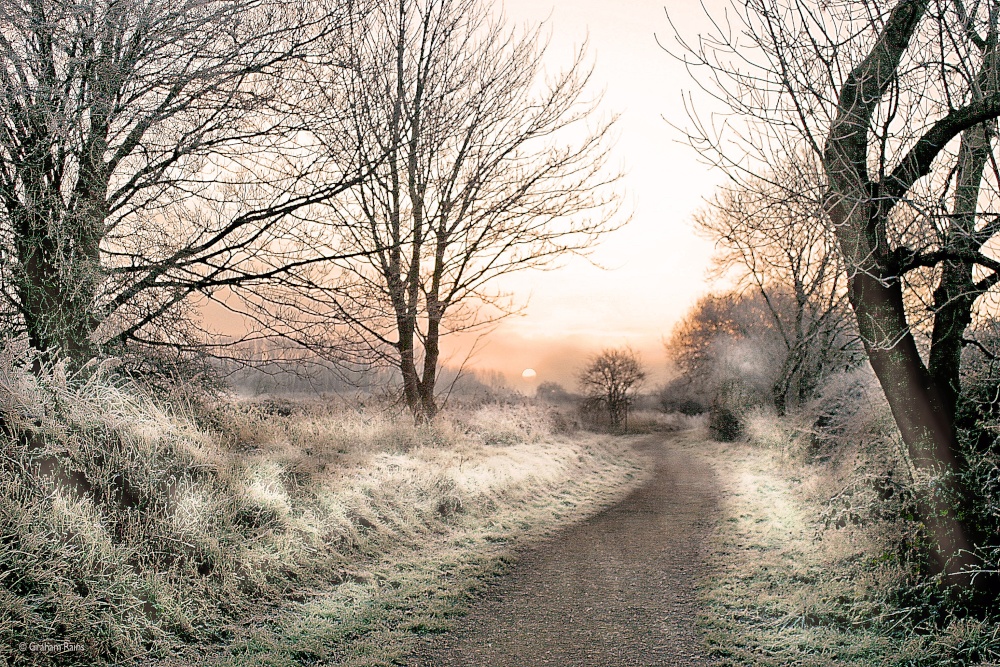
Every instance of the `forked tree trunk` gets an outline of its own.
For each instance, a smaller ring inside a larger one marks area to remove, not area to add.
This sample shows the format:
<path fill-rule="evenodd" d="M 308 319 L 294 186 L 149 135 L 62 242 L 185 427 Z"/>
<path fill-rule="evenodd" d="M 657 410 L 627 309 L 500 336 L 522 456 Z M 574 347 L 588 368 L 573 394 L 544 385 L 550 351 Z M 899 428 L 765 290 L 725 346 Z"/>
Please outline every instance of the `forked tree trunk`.
<path fill-rule="evenodd" d="M 398 318 L 397 327 L 399 334 L 399 340 L 397 344 L 397 349 L 399 356 L 399 369 L 402 377 L 403 387 L 403 396 L 409 410 L 417 422 L 423 421 L 420 391 L 420 378 L 416 367 L 414 343 L 414 326 L 405 316 Z"/>
<path fill-rule="evenodd" d="M 972 310 L 976 300 L 985 291 L 976 285 L 971 261 L 944 261 L 940 279 L 934 293 L 934 319 L 928 369 L 941 392 L 949 414 L 955 415 L 960 389 L 960 369 L 964 334 L 972 319 Z M 984 171 L 992 152 L 992 141 L 996 134 L 996 120 L 971 127 L 962 133 L 957 162 L 955 195 L 952 213 L 946 232 L 946 244 L 959 255 L 969 256 L 981 250 L 982 240 L 976 234 L 977 213 Z M 984 59 L 977 77 L 977 86 L 983 94 L 994 94 L 1000 87 L 996 28 L 994 24 L 984 46 Z"/>
<path fill-rule="evenodd" d="M 941 394 L 942 401 L 948 414 L 955 418 L 961 389 L 960 374 L 964 334 L 971 322 L 973 305 L 978 295 L 974 285 L 972 265 L 964 262 L 946 262 L 942 268 L 942 274 L 934 294 L 935 309 L 929 360 L 929 372 Z"/>
<path fill-rule="evenodd" d="M 931 565 L 934 572 L 951 575 L 957 584 L 971 583 L 971 579 L 959 574 L 971 561 L 969 532 L 957 514 L 961 496 L 956 477 L 962 462 L 951 413 L 944 395 L 923 363 L 906 321 L 901 282 L 878 247 L 865 243 L 867 234 L 857 233 L 859 218 L 870 221 L 871 203 L 846 204 L 842 200 L 830 208 L 830 215 L 845 254 L 856 259 L 848 279 L 849 299 L 855 313 L 861 337 L 871 364 L 881 386 L 914 466 L 934 479 L 934 489 L 923 495 L 921 513 L 929 534 L 935 545 Z M 833 189 L 839 180 L 831 178 Z"/>
<path fill-rule="evenodd" d="M 440 304 L 435 299 L 429 299 L 428 308 L 428 322 L 424 345 L 424 355 L 423 374 L 419 385 L 420 407 L 424 418 L 431 420 L 437 415 L 439 409 L 436 402 L 435 393 L 437 385 L 437 373 L 440 353 L 441 320 L 443 315 Z"/>
<path fill-rule="evenodd" d="M 922 496 L 921 514 L 934 547 L 931 565 L 935 572 L 947 574 L 958 584 L 969 588 L 975 579 L 961 573 L 970 562 L 968 530 L 957 515 L 960 495 L 956 475 L 961 457 L 948 401 L 922 361 L 906 320 L 898 259 L 890 249 L 885 228 L 895 200 L 892 194 L 903 195 L 921 174 L 919 167 L 929 168 L 930 159 L 922 155 L 914 158 L 915 166 L 900 174 L 893 172 L 888 183 L 874 182 L 868 174 L 868 143 L 873 114 L 896 77 L 899 64 L 928 6 L 928 0 L 900 0 L 893 8 L 882 31 L 867 57 L 852 70 L 839 92 L 837 113 L 824 149 L 823 162 L 830 190 L 827 209 L 848 268 L 849 298 L 857 318 L 858 330 L 914 466 L 930 477 L 934 488 Z M 943 148 L 944 141 L 924 146 L 931 159 Z"/>
<path fill-rule="evenodd" d="M 401 318 L 398 325 L 400 340 L 397 346 L 399 357 L 399 366 L 403 383 L 403 394 L 407 407 L 417 423 L 425 423 L 433 419 L 439 411 L 435 396 L 437 373 L 437 365 L 439 358 L 439 331 L 432 327 L 424 337 L 423 373 L 418 369 L 416 347 L 416 326 L 405 318 Z"/>

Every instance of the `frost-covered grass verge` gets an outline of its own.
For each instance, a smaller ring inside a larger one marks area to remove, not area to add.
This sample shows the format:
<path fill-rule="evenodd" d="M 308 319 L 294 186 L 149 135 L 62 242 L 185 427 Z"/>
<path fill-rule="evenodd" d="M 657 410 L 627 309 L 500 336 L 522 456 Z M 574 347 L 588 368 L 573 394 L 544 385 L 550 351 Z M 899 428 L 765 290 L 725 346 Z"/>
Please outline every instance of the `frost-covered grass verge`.
<path fill-rule="evenodd" d="M 643 461 L 620 442 L 585 434 L 554 434 L 543 410 L 489 406 L 417 428 L 393 412 L 375 408 L 335 409 L 322 405 L 203 405 L 170 408 L 98 373 L 85 383 L 69 381 L 58 369 L 38 379 L 7 359 L 0 362 L 0 413 L 4 429 L 0 460 L 0 664 L 170 664 L 391 664 L 400 661 L 422 635 L 442 630 L 483 577 L 503 566 L 518 543 L 588 514 L 624 495 L 643 478 Z M 31 649 L 31 644 L 64 649 Z"/>
<path fill-rule="evenodd" d="M 861 509 L 869 502 L 860 483 L 843 492 L 846 461 L 843 466 L 804 460 L 801 426 L 761 414 L 749 420 L 749 443 L 697 442 L 698 451 L 712 462 L 718 472 L 723 508 L 713 540 L 712 574 L 702 582 L 704 613 L 700 623 L 712 656 L 723 666 L 749 665 L 814 667 L 840 665 L 892 667 L 991 665 L 1000 662 L 1000 627 L 995 621 L 942 617 L 933 622 L 915 621 L 924 611 L 899 596 L 913 584 L 899 553 L 892 550 L 899 537 L 879 532 L 895 530 L 892 522 L 873 522 Z M 865 471 L 849 470 L 856 479 Z"/>

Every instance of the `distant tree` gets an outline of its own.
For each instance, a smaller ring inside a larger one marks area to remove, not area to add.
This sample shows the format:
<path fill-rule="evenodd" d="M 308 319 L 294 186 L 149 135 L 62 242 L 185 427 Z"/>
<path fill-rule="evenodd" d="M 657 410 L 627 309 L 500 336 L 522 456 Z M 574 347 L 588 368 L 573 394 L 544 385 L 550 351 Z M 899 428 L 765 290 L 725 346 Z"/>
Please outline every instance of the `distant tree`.
<path fill-rule="evenodd" d="M 581 50 L 563 73 L 547 72 L 543 64 L 546 47 L 539 28 L 521 32 L 506 27 L 502 16 L 481 0 L 390 0 L 356 21 L 349 66 L 354 75 L 342 101 L 351 112 L 347 136 L 335 147 L 378 167 L 344 198 L 331 221 L 356 257 L 335 261 L 329 280 L 332 323 L 347 322 L 344 328 L 326 331 L 321 315 L 312 324 L 320 333 L 351 344 L 348 360 L 395 367 L 400 373 L 405 401 L 417 420 L 432 419 L 439 409 L 436 393 L 442 357 L 442 339 L 451 333 L 484 327 L 513 310 L 508 298 L 494 289 L 494 278 L 524 269 L 548 267 L 565 254 L 583 252 L 610 228 L 618 195 L 607 188 L 616 178 L 605 173 L 610 124 L 594 117 L 596 101 L 583 98 L 590 72 Z"/>
<path fill-rule="evenodd" d="M 696 231 L 716 242 L 715 266 L 718 276 L 735 280 L 737 288 L 755 293 L 771 320 L 762 324 L 777 333 L 785 352 L 774 371 L 771 389 L 773 404 L 779 414 L 804 402 L 831 372 L 861 362 L 862 352 L 847 304 L 846 284 L 833 232 L 826 222 L 822 203 L 824 190 L 821 165 L 807 154 L 778 165 L 766 176 L 752 177 L 724 189 L 696 219 Z M 751 336 L 770 336 L 759 330 L 745 332 Z"/>
<path fill-rule="evenodd" d="M 781 335 L 772 322 L 771 306 L 782 311 L 787 310 L 788 293 L 775 294 L 770 307 L 760 293 L 751 291 L 747 293 L 730 292 L 704 295 L 675 326 L 664 343 L 666 353 L 680 374 L 691 382 L 702 399 L 712 400 L 712 389 L 722 382 L 737 378 L 753 385 L 764 395 L 768 393 L 777 376 L 785 349 Z"/>
<path fill-rule="evenodd" d="M 607 410 L 613 427 L 621 428 L 627 426 L 628 411 L 633 399 L 633 393 L 647 376 L 637 355 L 630 347 L 615 349 L 606 349 L 591 359 L 579 374 L 579 384 L 586 396 L 594 401 L 600 401 Z"/>
<path fill-rule="evenodd" d="M 667 355 L 680 375 L 669 387 L 675 399 L 682 395 L 714 414 L 722 410 L 740 421 L 750 408 L 774 403 L 774 390 L 784 371 L 784 361 L 789 353 L 784 337 L 775 325 L 775 310 L 783 317 L 791 317 L 793 299 L 786 290 L 772 292 L 768 301 L 758 290 L 743 293 L 733 292 L 706 295 L 697 302 L 674 328 L 664 345 Z"/>
<path fill-rule="evenodd" d="M 672 413 L 676 412 L 687 415 L 696 415 L 705 412 L 708 404 L 704 402 L 703 397 L 692 393 L 689 378 L 681 376 L 674 378 L 657 389 L 655 393 L 659 409 L 665 413 Z"/>

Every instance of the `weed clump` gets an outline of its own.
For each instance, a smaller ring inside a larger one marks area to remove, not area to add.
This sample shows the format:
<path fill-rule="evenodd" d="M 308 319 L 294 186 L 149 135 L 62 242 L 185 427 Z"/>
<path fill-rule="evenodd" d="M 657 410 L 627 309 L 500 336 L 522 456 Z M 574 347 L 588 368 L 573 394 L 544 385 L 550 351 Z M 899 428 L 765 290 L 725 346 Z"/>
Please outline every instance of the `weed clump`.
<path fill-rule="evenodd" d="M 740 380 L 728 380 L 719 386 L 709 408 L 708 421 L 709 434 L 714 439 L 721 442 L 734 442 L 745 437 L 748 416 L 761 408 L 764 404 L 755 388 Z"/>

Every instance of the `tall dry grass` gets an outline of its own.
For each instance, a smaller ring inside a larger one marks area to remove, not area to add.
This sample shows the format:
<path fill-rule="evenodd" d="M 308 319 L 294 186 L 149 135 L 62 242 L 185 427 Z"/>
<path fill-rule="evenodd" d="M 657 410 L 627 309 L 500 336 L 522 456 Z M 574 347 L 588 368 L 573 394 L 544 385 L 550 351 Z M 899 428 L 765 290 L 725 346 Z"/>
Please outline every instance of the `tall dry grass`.
<path fill-rule="evenodd" d="M 482 574 L 502 561 L 522 536 L 570 521 L 625 493 L 641 476 L 641 462 L 629 450 L 600 437 L 553 434 L 544 410 L 490 406 L 418 427 L 389 410 L 373 407 L 351 409 L 320 404 L 257 405 L 205 400 L 156 402 L 98 368 L 87 379 L 68 378 L 60 366 L 36 377 L 9 354 L 0 359 L 0 411 L 6 432 L 0 460 L 0 661 L 13 665 L 146 663 L 153 660 L 280 664 L 331 658 L 358 664 L 386 664 L 425 629 L 446 623 Z M 442 566 L 466 573 L 450 582 L 440 580 Z M 30 644 L 65 645 L 70 649 L 48 652 Z"/>

